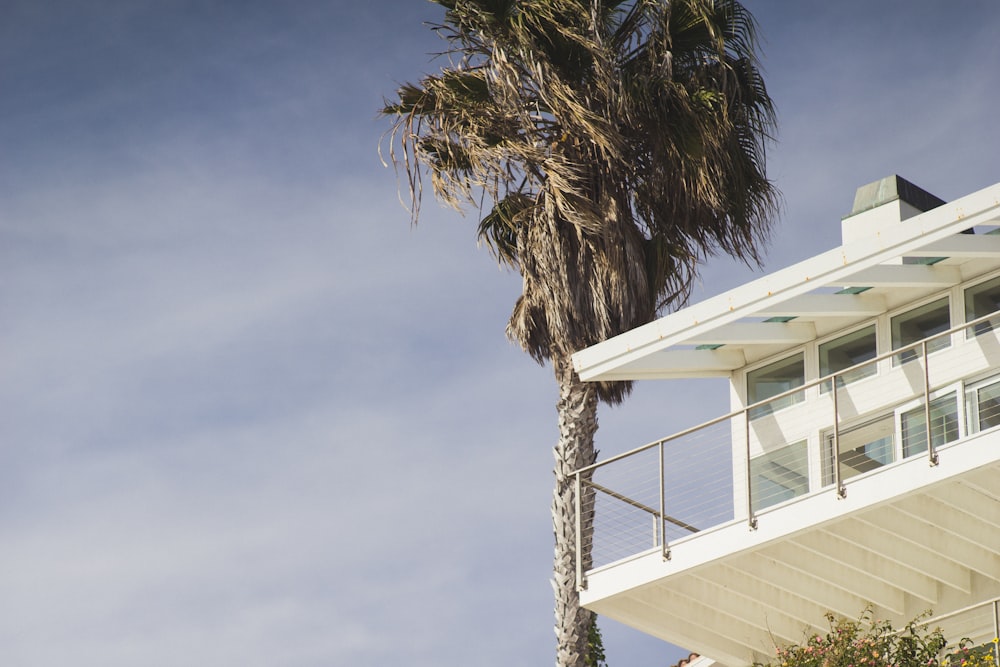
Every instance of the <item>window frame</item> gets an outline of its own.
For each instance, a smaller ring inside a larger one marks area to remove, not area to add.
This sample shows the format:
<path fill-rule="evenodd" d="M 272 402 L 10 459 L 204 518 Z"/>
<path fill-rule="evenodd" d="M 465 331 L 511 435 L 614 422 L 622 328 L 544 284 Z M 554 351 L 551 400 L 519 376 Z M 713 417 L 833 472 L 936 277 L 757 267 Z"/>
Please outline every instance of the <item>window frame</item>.
<path fill-rule="evenodd" d="M 793 442 L 752 457 L 750 463 L 750 471 L 751 499 L 752 511 L 756 513 L 810 494 L 813 489 L 812 481 L 810 477 L 810 445 L 808 437 Z M 786 468 L 792 473 L 801 476 L 800 484 L 804 481 L 805 489 L 795 493 L 791 487 L 782 484 L 774 479 L 766 478 L 763 471 L 755 470 L 755 464 L 758 468 L 765 463 L 771 463 Z M 757 478 L 765 478 L 771 483 L 793 493 L 791 496 L 776 499 L 774 494 L 765 499 L 771 501 L 761 505 L 760 483 Z M 777 456 L 784 452 L 791 451 L 794 447 L 802 450 L 793 454 L 797 457 L 801 457 L 804 468 L 801 472 L 773 460 Z"/>
<path fill-rule="evenodd" d="M 791 353 L 761 364 L 744 372 L 744 387 L 746 399 L 745 407 L 749 409 L 748 414 L 751 421 L 779 412 L 799 404 L 805 401 L 805 389 L 801 388 L 807 381 L 807 356 L 805 347 L 800 347 Z M 801 382 L 798 384 L 763 398 L 751 398 L 751 378 L 753 374 L 771 367 L 786 363 L 794 359 L 798 356 L 801 360 Z M 774 397 L 792 391 L 798 388 L 797 391 L 775 401 Z M 757 403 L 764 403 L 754 408 L 748 407 Z M 775 407 L 774 402 L 780 403 Z"/>
<path fill-rule="evenodd" d="M 891 441 L 889 449 L 891 456 L 889 461 L 882 463 L 870 470 L 857 470 L 855 474 L 842 475 L 842 480 L 864 475 L 899 461 L 899 440 L 898 419 L 895 413 L 890 407 L 883 412 L 874 416 L 866 415 L 856 420 L 841 425 L 839 430 L 841 438 L 846 435 L 879 425 L 883 425 L 888 422 Z M 833 449 L 834 443 L 834 426 L 820 430 L 820 481 L 823 488 L 829 487 L 835 483 L 836 475 L 833 467 L 834 463 Z M 863 444 L 848 451 L 854 451 L 879 442 L 883 437 Z M 841 456 L 845 453 L 842 449 Z"/>
<path fill-rule="evenodd" d="M 861 375 L 855 375 L 864 368 L 860 368 L 849 374 L 853 377 L 848 378 L 842 375 L 838 379 L 837 387 L 841 388 L 849 384 L 865 380 L 878 375 L 880 363 L 871 360 L 879 356 L 879 342 L 880 338 L 878 317 L 860 324 L 814 342 L 815 349 L 817 377 L 824 377 L 833 373 L 840 373 L 843 369 L 824 373 L 823 365 L 823 348 L 849 336 L 857 334 L 870 328 L 874 339 L 874 346 L 871 358 L 844 367 L 845 369 L 862 364 L 867 364 L 871 371 Z M 830 393 L 832 382 L 827 381 L 819 385 L 820 395 Z"/>
<path fill-rule="evenodd" d="M 1000 423 L 983 428 L 982 423 L 981 407 L 979 399 L 979 393 L 982 389 L 996 385 L 1000 387 L 1000 374 L 994 374 L 974 381 L 970 381 L 965 384 L 963 396 L 965 411 L 965 436 L 990 430 L 999 427 Z"/>
<path fill-rule="evenodd" d="M 944 310 L 947 314 L 948 320 L 944 330 L 953 328 L 952 292 L 950 288 L 942 294 L 938 293 L 914 305 L 909 303 L 906 308 L 885 315 L 888 329 L 888 341 L 889 351 L 905 348 L 927 338 L 938 335 L 934 333 L 897 345 L 894 324 L 897 319 L 905 316 L 932 305 L 944 302 Z M 891 357 L 893 368 L 897 367 L 921 357 L 914 348 L 909 350 L 895 354 Z M 952 335 L 938 337 L 941 343 L 928 345 L 928 355 L 952 347 Z"/>
<path fill-rule="evenodd" d="M 995 309 L 987 313 L 975 314 L 970 311 L 969 292 L 974 289 L 983 287 L 993 282 L 996 288 L 1000 291 L 1000 273 L 966 286 L 960 286 L 961 303 L 963 311 L 962 314 L 966 323 L 984 316 L 996 313 L 1000 314 L 1000 305 Z M 976 325 L 965 328 L 965 339 L 969 340 L 994 331 L 997 325 L 993 322 L 993 318 Z"/>
<path fill-rule="evenodd" d="M 941 387 L 931 392 L 929 399 L 932 404 L 932 409 L 934 401 L 939 401 L 953 395 L 956 411 L 955 436 L 952 440 L 946 440 L 934 444 L 935 449 L 942 447 L 964 438 L 967 434 L 966 424 L 965 391 L 962 381 Z M 905 415 L 923 409 L 924 399 L 921 397 L 907 402 L 897 407 L 894 412 L 896 432 L 898 437 L 897 449 L 896 453 L 899 461 L 911 459 L 927 452 L 926 442 L 923 448 L 913 453 L 907 454 L 904 434 L 903 419 Z M 930 437 L 933 441 L 933 431 Z"/>

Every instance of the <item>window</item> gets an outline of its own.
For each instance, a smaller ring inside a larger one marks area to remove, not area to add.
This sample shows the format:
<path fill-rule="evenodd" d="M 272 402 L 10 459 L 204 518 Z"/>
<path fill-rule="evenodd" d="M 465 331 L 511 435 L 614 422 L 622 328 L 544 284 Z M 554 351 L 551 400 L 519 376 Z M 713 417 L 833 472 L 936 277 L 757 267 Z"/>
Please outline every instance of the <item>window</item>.
<path fill-rule="evenodd" d="M 870 471 L 890 463 L 894 460 L 894 434 L 895 428 L 894 415 L 890 413 L 868 422 L 841 430 L 839 434 L 839 442 L 841 473 L 842 480 Z M 823 486 L 834 484 L 834 433 L 827 433 L 824 439 L 823 474 Z"/>
<path fill-rule="evenodd" d="M 951 325 L 948 298 L 946 297 L 932 302 L 892 318 L 890 322 L 892 349 L 898 349 L 948 330 Z M 920 357 L 919 347 L 902 352 L 893 358 L 893 364 L 901 364 Z M 928 353 L 948 347 L 950 343 L 949 336 L 940 336 L 928 342 L 927 347 Z"/>
<path fill-rule="evenodd" d="M 965 321 L 969 322 L 1000 310 L 1000 276 L 965 290 Z M 968 328 L 966 333 L 967 337 L 975 337 L 993 331 L 995 324 L 1000 324 L 994 317 Z"/>
<path fill-rule="evenodd" d="M 767 453 L 750 461 L 752 507 L 754 512 L 807 493 L 809 492 L 807 442 L 803 440 Z"/>
<path fill-rule="evenodd" d="M 930 401 L 930 420 L 931 442 L 937 447 L 957 439 L 959 435 L 958 423 L 958 409 L 955 391 Z M 927 429 L 925 406 L 921 405 L 903 413 L 901 417 L 901 432 L 904 458 L 916 455 L 927 450 Z"/>
<path fill-rule="evenodd" d="M 875 325 L 873 324 L 860 330 L 845 335 L 823 344 L 819 345 L 819 372 L 821 377 L 829 375 L 864 362 L 874 358 L 877 354 Z M 875 374 L 877 369 L 873 362 L 836 378 L 838 387 Z M 827 393 L 830 389 L 830 381 L 822 384 L 821 391 Z"/>
<path fill-rule="evenodd" d="M 762 367 L 747 373 L 748 404 L 757 403 L 791 390 L 804 384 L 804 354 L 800 352 L 796 355 Z M 804 397 L 802 392 L 797 392 L 764 404 L 755 408 L 750 411 L 750 418 L 755 419 L 802 401 Z"/>
<path fill-rule="evenodd" d="M 970 431 L 982 431 L 1000 425 L 1000 381 L 994 378 L 986 384 L 982 384 L 968 390 L 967 397 L 967 405 Z"/>

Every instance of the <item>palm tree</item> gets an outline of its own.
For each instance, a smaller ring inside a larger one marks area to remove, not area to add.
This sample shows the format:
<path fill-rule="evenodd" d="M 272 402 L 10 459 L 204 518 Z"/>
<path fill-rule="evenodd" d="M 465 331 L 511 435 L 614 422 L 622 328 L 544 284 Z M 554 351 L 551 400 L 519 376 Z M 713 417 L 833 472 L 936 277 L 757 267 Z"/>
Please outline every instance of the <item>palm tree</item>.
<path fill-rule="evenodd" d="M 416 223 L 424 178 L 429 175 L 436 198 L 458 209 L 477 208 L 482 215 L 478 231 L 500 262 L 520 271 L 524 290 L 514 306 L 506 333 L 540 363 L 550 360 L 559 386 L 559 438 L 555 448 L 555 488 L 552 505 L 555 539 L 554 585 L 556 602 L 557 665 L 583 667 L 592 613 L 579 607 L 575 571 L 574 471 L 596 461 L 597 402 L 619 403 L 631 389 L 627 382 L 581 383 L 572 365 L 571 353 L 643 324 L 684 301 L 702 258 L 719 251 L 758 265 L 779 197 L 765 175 L 765 148 L 776 118 L 757 65 L 754 18 L 735 0 L 432 0 L 446 9 L 442 23 L 432 26 L 444 39 L 446 64 L 439 73 L 402 86 L 381 111 L 394 119 L 388 139 L 392 161 L 405 175 Z M 592 522 L 585 520 L 582 538 L 589 543 Z"/>

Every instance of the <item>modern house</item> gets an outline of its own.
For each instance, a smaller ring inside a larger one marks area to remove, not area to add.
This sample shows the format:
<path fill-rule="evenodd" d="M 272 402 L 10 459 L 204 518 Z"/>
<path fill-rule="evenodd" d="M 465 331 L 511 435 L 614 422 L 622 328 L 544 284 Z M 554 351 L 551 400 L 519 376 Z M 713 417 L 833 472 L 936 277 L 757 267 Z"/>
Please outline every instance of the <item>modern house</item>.
<path fill-rule="evenodd" d="M 769 659 L 778 645 L 801 643 L 809 633 L 828 629 L 826 613 L 857 619 L 866 607 L 898 626 L 929 610 L 948 638 L 988 642 L 1000 633 L 1000 257 L 1000 183 L 946 203 L 896 175 L 858 189 L 852 212 L 842 220 L 843 245 L 576 353 L 573 361 L 582 380 L 677 379 L 719 377 L 730 381 L 731 413 L 578 471 L 578 532 L 594 534 L 577 545 L 581 603 L 591 610 L 732 667 Z"/>

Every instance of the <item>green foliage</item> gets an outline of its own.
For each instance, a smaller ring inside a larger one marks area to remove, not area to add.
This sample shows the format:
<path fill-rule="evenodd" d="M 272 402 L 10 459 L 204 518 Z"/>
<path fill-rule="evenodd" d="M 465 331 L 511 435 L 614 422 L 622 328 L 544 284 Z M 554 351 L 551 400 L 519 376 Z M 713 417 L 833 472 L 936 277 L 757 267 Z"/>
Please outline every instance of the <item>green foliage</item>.
<path fill-rule="evenodd" d="M 604 651 L 602 634 L 597 623 L 597 615 L 593 614 L 588 630 L 587 647 L 587 654 L 585 657 L 585 663 L 586 667 L 608 667 Z"/>
<path fill-rule="evenodd" d="M 909 622 L 903 630 L 897 631 L 889 621 L 875 620 L 869 607 L 858 620 L 838 620 L 831 614 L 826 615 L 831 628 L 825 635 L 816 634 L 808 638 L 804 644 L 778 648 L 774 662 L 757 663 L 758 667 L 926 667 L 939 664 L 939 656 L 947 643 L 939 629 L 930 630 L 921 621 L 927 614 Z"/>

